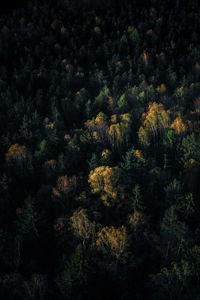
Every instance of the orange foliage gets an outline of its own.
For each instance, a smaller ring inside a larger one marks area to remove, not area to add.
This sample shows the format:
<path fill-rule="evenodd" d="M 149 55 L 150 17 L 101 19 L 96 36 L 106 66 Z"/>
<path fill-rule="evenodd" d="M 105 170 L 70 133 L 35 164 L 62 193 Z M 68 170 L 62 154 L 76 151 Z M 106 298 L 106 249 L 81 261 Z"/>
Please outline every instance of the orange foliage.
<path fill-rule="evenodd" d="M 160 131 L 170 126 L 170 114 L 169 110 L 165 110 L 164 106 L 163 105 L 159 103 L 154 102 L 149 104 L 147 113 L 143 114 L 142 119 L 143 119 L 143 123 L 141 127 L 140 126 L 138 134 L 141 143 L 147 145 L 151 142 L 150 141 L 152 135 L 154 136 Z"/>
<path fill-rule="evenodd" d="M 7 153 L 6 154 L 6 159 L 7 161 L 16 160 L 24 160 L 27 156 L 27 150 L 25 145 L 14 144 L 10 146 Z"/>
<path fill-rule="evenodd" d="M 166 92 L 167 90 L 167 88 L 165 84 L 163 83 L 156 88 L 156 89 L 158 93 L 162 94 Z"/>
<path fill-rule="evenodd" d="M 103 252 L 111 255 L 115 257 L 118 259 L 124 254 L 127 247 L 127 238 L 126 227 L 122 226 L 118 228 L 112 226 L 110 227 L 104 227 L 98 234 L 97 241 L 96 239 L 96 244 L 97 248 Z"/>
<path fill-rule="evenodd" d="M 171 128 L 175 130 L 176 134 L 182 134 L 186 132 L 187 130 L 187 124 L 179 117 L 177 117 L 173 122 L 171 125 Z"/>
<path fill-rule="evenodd" d="M 145 53 L 144 51 L 142 57 L 145 64 L 147 64 L 149 60 L 149 56 L 148 52 L 145 51 Z"/>
<path fill-rule="evenodd" d="M 138 149 L 134 151 L 136 152 L 134 153 L 135 157 L 140 159 L 140 160 L 144 161 L 145 159 L 141 150 Z"/>
<path fill-rule="evenodd" d="M 75 178 L 73 177 L 63 176 L 59 176 L 57 180 L 56 187 L 53 188 L 53 196 L 55 197 L 59 197 L 63 194 L 67 194 L 69 192 L 74 188 L 75 184 Z"/>
<path fill-rule="evenodd" d="M 101 198 L 104 203 L 109 206 L 110 205 L 109 200 L 110 199 L 116 199 L 118 195 L 119 191 L 118 180 L 119 182 L 119 171 L 118 167 L 100 166 L 90 172 L 89 176 L 89 180 L 88 180 L 91 186 L 92 190 L 93 193 L 97 193 L 101 194 Z"/>

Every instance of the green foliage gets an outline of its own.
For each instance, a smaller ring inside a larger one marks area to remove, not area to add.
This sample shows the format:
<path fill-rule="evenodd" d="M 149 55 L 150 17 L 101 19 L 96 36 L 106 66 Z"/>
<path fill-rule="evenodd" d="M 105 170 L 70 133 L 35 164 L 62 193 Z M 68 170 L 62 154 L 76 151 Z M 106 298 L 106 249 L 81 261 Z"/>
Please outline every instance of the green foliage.
<path fill-rule="evenodd" d="M 108 98 L 110 94 L 109 88 L 106 86 L 104 86 L 100 91 L 96 98 L 95 99 L 95 104 L 98 108 L 99 110 L 104 109 L 108 102 Z"/>
<path fill-rule="evenodd" d="M 200 198 L 200 46 L 199 39 L 200 13 L 198 0 L 166 1 L 63 0 L 21 1 L 7 1 L 8 11 L 1 4 L 0 23 L 0 187 L 0 298 L 4 300 L 53 299 L 150 299 L 199 300 L 200 290 L 199 234 Z"/>
<path fill-rule="evenodd" d="M 128 103 L 126 99 L 126 95 L 124 94 L 122 95 L 121 95 L 117 103 L 120 110 L 121 111 L 123 112 L 128 110 Z"/>
<path fill-rule="evenodd" d="M 175 206 L 171 206 L 168 210 L 166 210 L 164 217 L 161 223 L 161 229 L 160 234 L 163 245 L 164 248 L 162 249 L 163 253 L 166 257 L 173 257 L 173 255 L 177 255 L 182 251 L 183 251 L 185 246 L 186 240 L 186 235 L 188 234 L 188 230 L 186 224 L 178 219 L 177 211 Z"/>
<path fill-rule="evenodd" d="M 35 152 L 35 158 L 38 159 L 44 158 L 47 153 L 48 149 L 48 145 L 47 140 L 43 139 L 37 146 L 37 150 Z"/>
<path fill-rule="evenodd" d="M 38 214 L 36 210 L 34 200 L 29 196 L 25 201 L 25 202 L 22 208 L 17 208 L 17 214 L 18 218 L 16 222 L 16 225 L 18 234 L 24 236 L 24 235 L 28 235 L 34 237 L 38 237 L 39 233 L 38 230 L 37 225 L 39 218 Z"/>
<path fill-rule="evenodd" d="M 188 166 L 189 168 L 193 166 L 199 165 L 200 161 L 200 143 L 198 139 L 199 138 L 196 138 L 194 134 L 191 134 L 184 138 L 182 142 L 181 149 L 182 156 L 181 159 L 187 169 Z"/>
<path fill-rule="evenodd" d="M 128 33 L 130 40 L 134 47 L 138 50 L 139 48 L 139 40 L 140 42 L 139 34 L 138 30 L 132 26 L 129 26 L 128 29 Z"/>
<path fill-rule="evenodd" d="M 90 265 L 88 260 L 83 249 L 79 246 L 78 246 L 73 254 L 65 264 L 64 269 L 58 277 L 57 280 L 57 284 L 62 294 L 64 300 L 65 299 L 72 299 L 72 297 L 81 291 L 81 287 L 86 284 L 89 276 L 91 272 Z M 79 291 L 76 290 L 78 289 Z"/>
<path fill-rule="evenodd" d="M 160 289 L 159 299 L 178 299 L 176 300 L 182 299 L 186 299 L 189 295 L 189 291 L 187 291 L 188 286 L 192 278 L 192 272 L 190 264 L 186 261 L 183 260 L 179 263 L 172 263 L 170 267 L 161 269 L 160 273 L 157 274 L 153 276 L 153 280 L 154 284 Z M 185 295 L 186 291 L 188 293 Z"/>
<path fill-rule="evenodd" d="M 140 187 L 139 185 L 135 185 L 133 189 L 133 200 L 132 207 L 134 211 L 141 211 L 142 209 L 141 194 Z"/>
<path fill-rule="evenodd" d="M 175 179 L 169 183 L 169 184 L 165 189 L 166 196 L 166 200 L 171 204 L 174 204 L 181 200 L 182 187 L 180 182 L 176 179 Z"/>

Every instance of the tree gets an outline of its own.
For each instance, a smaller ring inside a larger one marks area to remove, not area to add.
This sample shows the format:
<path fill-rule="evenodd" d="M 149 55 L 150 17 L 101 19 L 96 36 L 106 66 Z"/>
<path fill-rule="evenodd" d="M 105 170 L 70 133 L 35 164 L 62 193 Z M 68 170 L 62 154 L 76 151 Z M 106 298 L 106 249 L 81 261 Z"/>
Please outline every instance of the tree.
<path fill-rule="evenodd" d="M 84 251 L 81 246 L 78 246 L 73 253 L 66 263 L 64 263 L 64 269 L 59 275 L 57 278 L 57 284 L 63 297 L 63 299 L 69 299 L 75 298 L 73 297 L 81 294 L 81 288 L 83 288 L 86 284 L 91 273 L 90 263 Z"/>
<path fill-rule="evenodd" d="M 53 178 L 53 175 L 54 177 L 57 173 L 58 169 L 58 164 L 56 160 L 50 159 L 52 160 L 48 160 L 44 163 L 43 168 L 44 173 L 47 177 L 48 178 Z"/>
<path fill-rule="evenodd" d="M 182 261 L 178 263 L 174 262 L 167 268 L 162 268 L 160 272 L 155 275 L 152 276 L 153 282 L 159 290 L 159 299 L 168 299 L 175 300 L 188 299 L 189 294 L 189 290 L 187 290 L 188 286 L 189 283 L 192 278 L 192 272 L 190 264 L 186 261 L 184 260 L 180 260 Z M 188 292 L 188 294 L 184 293 Z"/>
<path fill-rule="evenodd" d="M 136 184 L 133 189 L 132 205 L 132 209 L 135 211 L 138 211 L 142 210 L 141 194 L 140 186 L 137 184 Z"/>
<path fill-rule="evenodd" d="M 105 140 L 106 131 L 107 127 L 107 118 L 105 114 L 101 112 L 96 116 L 97 117 L 87 121 L 85 124 L 85 125 L 88 129 L 91 134 L 93 139 L 103 141 Z"/>
<path fill-rule="evenodd" d="M 95 234 L 95 223 L 90 221 L 88 217 L 87 212 L 85 209 L 75 210 L 74 212 L 70 219 L 70 226 L 73 232 L 78 239 L 82 240 L 83 247 L 84 245 L 85 247 L 85 243 L 88 241 L 93 239 Z"/>
<path fill-rule="evenodd" d="M 44 158 L 47 155 L 48 151 L 48 143 L 46 139 L 43 139 L 37 146 L 36 150 L 34 154 L 35 158 L 39 160 Z"/>
<path fill-rule="evenodd" d="M 115 147 L 116 144 L 118 148 L 119 147 L 123 144 L 128 144 L 129 138 L 130 140 L 131 121 L 131 115 L 128 113 L 124 114 L 118 115 L 112 115 L 111 118 L 111 124 L 108 128 L 107 130 L 108 138 L 112 146 Z"/>
<path fill-rule="evenodd" d="M 6 160 L 8 163 L 8 164 L 16 166 L 22 168 L 23 170 L 26 166 L 29 156 L 27 149 L 25 145 L 15 144 L 14 144 L 10 146 L 6 154 Z"/>
<path fill-rule="evenodd" d="M 101 163 L 104 165 L 109 163 L 110 161 L 111 155 L 111 151 L 107 149 L 103 149 L 102 153 L 101 154 Z"/>
<path fill-rule="evenodd" d="M 34 300 L 39 299 L 37 300 L 42 300 L 45 298 L 47 291 L 47 283 L 46 276 L 42 274 L 33 274 L 30 281 L 24 281 L 22 289 L 23 289 L 22 295 L 22 299 L 29 299 Z"/>
<path fill-rule="evenodd" d="M 98 107 L 99 110 L 105 109 L 107 106 L 110 93 L 109 88 L 106 86 L 104 86 L 100 91 L 98 95 L 95 99 L 94 105 Z M 95 27 L 97 31 L 97 29 L 99 27 Z"/>
<path fill-rule="evenodd" d="M 170 204 L 176 204 L 181 201 L 182 195 L 182 186 L 180 182 L 176 179 L 173 179 L 165 189 L 166 199 L 166 201 Z"/>
<path fill-rule="evenodd" d="M 96 117 L 95 119 L 89 120 L 85 123 L 86 127 L 88 128 L 91 133 L 92 137 L 94 140 L 98 140 L 102 142 L 108 141 L 111 144 L 113 148 L 116 146 L 119 148 L 121 145 L 129 143 L 130 138 L 131 126 L 132 122 L 130 113 L 121 114 L 117 114 L 111 115 L 110 120 L 108 120 L 108 119 L 104 113 L 99 113 Z"/>
<path fill-rule="evenodd" d="M 123 111 L 127 111 L 128 109 L 128 105 L 129 107 L 128 103 L 127 98 L 125 94 L 123 94 L 123 96 L 122 94 L 117 102 L 117 104 L 119 108 L 119 110 L 123 112 Z"/>
<path fill-rule="evenodd" d="M 53 187 L 52 193 L 54 197 L 59 198 L 66 195 L 74 189 L 76 184 L 76 178 L 74 177 L 69 177 L 65 175 L 61 176 L 59 176 L 57 180 L 56 185 L 57 186 Z"/>
<path fill-rule="evenodd" d="M 165 109 L 163 105 L 155 102 L 148 104 L 148 109 L 146 113 L 143 114 L 142 119 L 142 125 L 139 129 L 138 133 L 139 139 L 142 145 L 149 146 L 153 137 L 154 144 L 159 133 L 163 133 L 165 129 L 169 127 L 170 121 L 170 115 L 169 111 Z"/>
<path fill-rule="evenodd" d="M 91 185 L 92 191 L 95 194 L 100 194 L 101 199 L 105 205 L 110 206 L 113 202 L 113 200 L 117 201 L 116 200 L 119 195 L 120 191 L 119 182 L 119 167 L 100 166 L 90 172 L 88 181 Z"/>
<path fill-rule="evenodd" d="M 31 235 L 34 237 L 39 237 L 38 227 L 39 215 L 37 211 L 35 206 L 34 199 L 33 199 L 29 196 L 25 201 L 24 205 L 21 208 L 17 208 L 16 212 L 18 218 L 16 223 L 17 229 L 18 234 L 23 236 L 28 235 L 30 236 Z"/>
<path fill-rule="evenodd" d="M 128 28 L 128 32 L 129 38 L 135 51 L 138 51 L 139 47 L 140 39 L 138 30 L 132 26 L 129 26 Z"/>
<path fill-rule="evenodd" d="M 126 228 L 123 226 L 116 228 L 112 226 L 110 227 L 105 227 L 100 230 L 97 236 L 96 244 L 97 248 L 105 254 L 110 255 L 114 257 L 118 260 L 123 256 L 126 254 L 126 250 L 128 245 L 128 237 L 126 232 Z"/>
<path fill-rule="evenodd" d="M 199 152 L 200 143 L 199 139 L 195 137 L 196 136 L 192 133 L 193 134 L 188 135 L 183 139 L 180 150 L 181 150 L 181 159 L 185 167 L 188 168 L 195 166 L 198 166 L 200 163 L 200 150 Z"/>
<path fill-rule="evenodd" d="M 161 223 L 160 232 L 161 241 L 163 248 L 161 251 L 164 253 L 166 258 L 169 257 L 177 256 L 183 250 L 187 240 L 186 237 L 188 233 L 188 229 L 185 223 L 179 220 L 177 215 L 176 208 L 175 206 L 171 206 L 170 208 L 166 210 L 165 214 Z"/>
<path fill-rule="evenodd" d="M 127 192 L 132 193 L 133 185 L 135 183 L 144 182 L 144 178 L 145 172 L 146 161 L 142 152 L 140 149 L 136 149 L 132 148 L 130 150 L 126 152 L 120 165 L 120 176 L 121 182 L 123 186 Z"/>
<path fill-rule="evenodd" d="M 182 134 L 186 133 L 187 129 L 187 124 L 179 117 L 177 117 L 173 122 L 171 125 L 171 128 L 175 130 L 173 131 L 177 132 L 175 133 L 179 135 L 184 135 Z"/>

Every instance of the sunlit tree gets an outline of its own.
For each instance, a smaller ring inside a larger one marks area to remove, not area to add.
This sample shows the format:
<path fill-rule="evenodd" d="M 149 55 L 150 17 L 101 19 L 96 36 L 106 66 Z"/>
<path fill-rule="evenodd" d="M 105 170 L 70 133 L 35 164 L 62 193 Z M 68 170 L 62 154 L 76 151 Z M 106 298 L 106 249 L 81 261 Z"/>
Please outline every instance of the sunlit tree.
<path fill-rule="evenodd" d="M 97 248 L 107 255 L 110 255 L 114 257 L 118 260 L 119 259 L 124 255 L 125 255 L 128 244 L 128 239 L 126 231 L 126 228 L 123 226 L 116 228 L 112 226 L 110 227 L 106 227 L 102 228 L 98 234 L 97 238 L 96 243 Z"/>
<path fill-rule="evenodd" d="M 70 226 L 73 232 L 77 238 L 81 240 L 83 245 L 84 246 L 87 241 L 94 238 L 95 232 L 95 223 L 89 220 L 87 213 L 87 211 L 83 209 L 79 209 L 81 210 L 74 211 L 74 212 L 70 219 Z"/>
<path fill-rule="evenodd" d="M 131 122 L 131 116 L 129 113 L 125 113 L 127 114 L 113 115 L 111 117 L 111 124 L 108 128 L 107 130 L 108 136 L 109 141 L 110 141 L 112 146 L 114 147 L 116 145 L 119 147 L 121 145 L 128 142 L 130 138 Z"/>
<path fill-rule="evenodd" d="M 107 118 L 105 114 L 101 112 L 96 116 L 97 117 L 87 121 L 85 124 L 86 128 L 87 127 L 91 134 L 93 139 L 102 141 L 103 140 L 105 139 L 107 126 Z"/>
<path fill-rule="evenodd" d="M 171 128 L 174 129 L 175 133 L 179 135 L 180 135 L 184 134 L 187 130 L 187 126 L 186 122 L 183 121 L 182 118 L 178 117 L 173 121 L 172 125 L 171 123 Z"/>
<path fill-rule="evenodd" d="M 101 198 L 105 205 L 109 205 L 114 201 L 112 200 L 116 200 L 119 195 L 120 190 L 119 185 L 119 167 L 100 166 L 90 172 L 89 176 L 89 180 L 88 180 L 91 186 L 93 194 L 99 194 Z"/>
<path fill-rule="evenodd" d="M 170 123 L 170 115 L 169 111 L 165 109 L 163 105 L 155 102 L 149 104 L 147 112 L 143 114 L 142 119 L 142 124 L 138 132 L 139 139 L 141 143 L 141 144 L 148 145 L 150 144 L 152 138 L 155 140 L 159 133 L 163 133 L 166 128 L 169 127 Z"/>

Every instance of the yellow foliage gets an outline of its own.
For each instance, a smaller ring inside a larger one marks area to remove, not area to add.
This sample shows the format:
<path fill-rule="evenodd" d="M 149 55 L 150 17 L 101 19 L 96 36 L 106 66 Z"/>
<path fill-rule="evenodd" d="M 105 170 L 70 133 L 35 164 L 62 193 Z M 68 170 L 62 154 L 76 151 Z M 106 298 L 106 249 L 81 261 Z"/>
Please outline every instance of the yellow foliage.
<path fill-rule="evenodd" d="M 140 139 L 141 143 L 148 145 L 149 144 L 151 135 L 155 135 L 160 131 L 168 127 L 169 127 L 170 121 L 170 114 L 169 110 L 165 110 L 165 109 L 163 105 L 155 102 L 149 104 L 147 113 L 143 115 L 143 123 L 139 130 L 138 134 Z"/>
<path fill-rule="evenodd" d="M 150 137 L 151 135 L 149 130 L 145 130 L 145 127 L 141 126 L 139 129 L 138 133 L 139 139 L 142 144 L 149 145 L 150 143 Z"/>
<path fill-rule="evenodd" d="M 129 218 L 128 223 L 132 228 L 137 229 L 137 228 L 145 223 L 145 220 L 143 214 L 140 212 L 136 211 L 132 213 Z"/>
<path fill-rule="evenodd" d="M 102 126 L 106 124 L 106 115 L 103 113 L 101 112 L 96 116 L 95 121 L 95 125 Z"/>
<path fill-rule="evenodd" d="M 118 145 L 123 143 L 123 142 L 128 140 L 130 132 L 131 124 L 131 115 L 128 113 L 124 114 L 117 115 L 115 114 L 111 116 L 111 122 L 112 124 L 108 127 L 107 132 L 108 136 L 114 146 L 115 142 Z"/>
<path fill-rule="evenodd" d="M 88 218 L 87 213 L 85 209 L 80 209 L 82 210 L 75 211 L 71 217 L 70 220 L 70 225 L 73 232 L 77 237 L 83 240 L 83 243 L 87 240 L 93 237 L 95 233 L 95 223 L 90 221 Z"/>
<path fill-rule="evenodd" d="M 128 142 L 127 141 L 129 137 L 131 125 L 131 116 L 129 113 L 123 114 L 115 114 L 111 116 L 110 120 L 107 121 L 107 119 L 105 114 L 100 112 L 96 117 L 90 120 L 86 121 L 85 126 L 91 131 L 91 135 L 93 139 L 97 140 L 106 139 L 114 145 L 117 144 L 118 146 L 124 142 Z"/>
<path fill-rule="evenodd" d="M 119 179 L 119 171 L 118 167 L 100 166 L 90 172 L 88 182 L 90 183 L 92 190 L 93 193 L 100 193 L 101 195 L 101 199 L 104 201 L 106 205 L 109 205 L 109 199 L 116 199 L 118 195 L 119 191 L 118 183 Z"/>
<path fill-rule="evenodd" d="M 165 127 L 165 128 L 169 126 L 169 111 L 165 110 L 163 105 L 155 102 L 151 103 L 150 102 L 148 109 L 148 113 L 144 122 L 144 125 L 150 125 L 150 127 Z"/>
<path fill-rule="evenodd" d="M 171 125 L 171 128 L 174 129 L 177 134 L 182 134 L 186 132 L 187 130 L 187 124 L 179 117 L 177 117 L 173 122 Z"/>
<path fill-rule="evenodd" d="M 111 123 L 115 124 L 116 122 L 117 124 L 118 118 L 117 119 L 118 115 L 117 114 L 113 114 L 111 117 Z"/>
<path fill-rule="evenodd" d="M 122 226 L 118 228 L 112 226 L 110 227 L 105 227 L 99 232 L 97 237 L 96 244 L 97 248 L 105 253 L 109 254 L 117 258 L 118 259 L 123 255 L 127 247 L 127 238 L 126 227 Z"/>
<path fill-rule="evenodd" d="M 126 114 L 121 114 L 120 116 L 121 122 L 125 123 L 126 125 L 130 125 L 131 123 L 131 114 L 129 113 L 124 113 Z"/>
<path fill-rule="evenodd" d="M 123 129 L 120 123 L 116 123 L 118 124 L 113 124 L 108 128 L 107 132 L 109 136 L 110 136 L 114 143 L 115 140 L 119 142 L 122 142 L 123 138 Z"/>
<path fill-rule="evenodd" d="M 96 117 L 97 118 L 94 118 L 85 122 L 85 126 L 88 128 L 91 133 L 93 138 L 97 140 L 102 138 L 104 135 L 105 131 L 107 127 L 107 123 L 106 116 L 104 113 L 100 112 Z"/>
<path fill-rule="evenodd" d="M 86 121 L 85 126 L 90 129 L 92 129 L 96 127 L 98 127 L 105 126 L 106 124 L 106 115 L 104 113 L 100 112 L 96 117 L 95 119 L 90 120 Z"/>
<path fill-rule="evenodd" d="M 108 149 L 103 149 L 101 156 L 106 159 L 108 159 L 109 158 L 111 153 L 110 152 Z"/>

